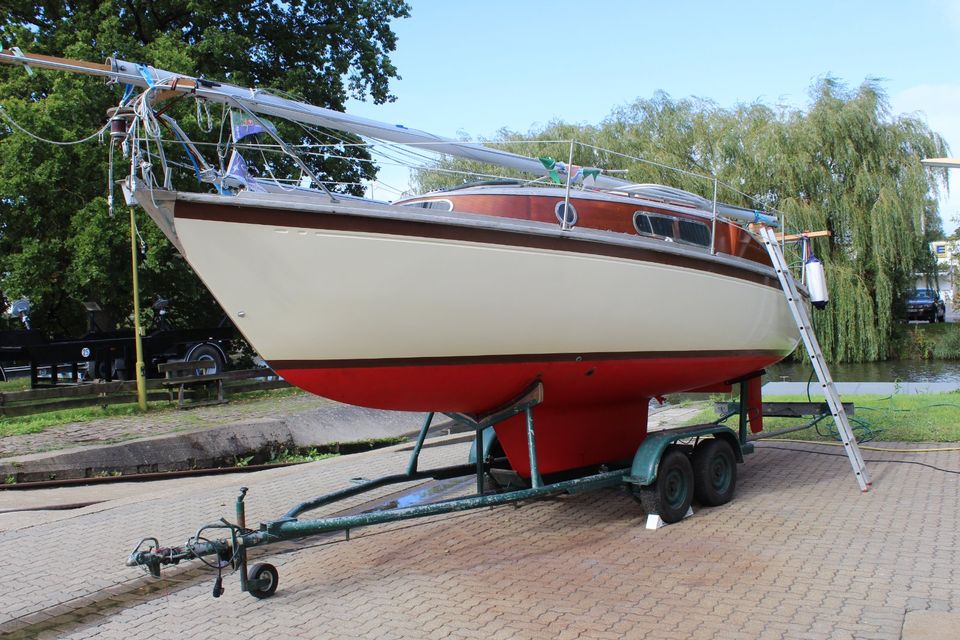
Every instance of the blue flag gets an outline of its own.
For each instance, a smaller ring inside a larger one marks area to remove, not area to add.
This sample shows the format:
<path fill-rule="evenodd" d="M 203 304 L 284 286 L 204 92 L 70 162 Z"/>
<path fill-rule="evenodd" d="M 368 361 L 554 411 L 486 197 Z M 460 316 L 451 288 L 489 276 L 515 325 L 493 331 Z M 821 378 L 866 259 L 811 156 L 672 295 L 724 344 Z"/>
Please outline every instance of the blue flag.
<path fill-rule="evenodd" d="M 263 119 L 258 120 L 247 114 L 235 111 L 231 111 L 231 125 L 234 141 L 238 141 L 247 136 L 265 132 L 269 129 L 276 134 L 276 130 L 273 124 Z"/>

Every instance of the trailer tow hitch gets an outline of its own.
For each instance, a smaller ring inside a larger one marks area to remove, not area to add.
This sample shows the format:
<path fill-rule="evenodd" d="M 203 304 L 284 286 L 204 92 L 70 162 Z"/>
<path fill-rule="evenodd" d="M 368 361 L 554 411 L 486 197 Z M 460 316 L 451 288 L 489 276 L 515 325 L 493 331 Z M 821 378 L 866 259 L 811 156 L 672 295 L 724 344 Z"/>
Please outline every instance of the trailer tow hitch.
<path fill-rule="evenodd" d="M 246 546 L 242 537 L 253 532 L 245 527 L 244 499 L 248 490 L 243 486 L 236 502 L 238 523 L 234 524 L 222 518 L 217 522 L 204 525 L 181 547 L 160 547 L 158 539 L 151 537 L 142 539 L 128 557 L 126 565 L 144 567 L 153 577 L 160 577 L 162 565 L 177 565 L 183 560 L 197 559 L 218 572 L 213 589 L 213 596 L 218 597 L 223 594 L 222 570 L 229 565 L 234 571 L 241 570 L 241 590 L 249 592 L 257 597 L 267 597 L 275 591 L 277 583 L 277 573 L 275 568 L 268 564 L 255 564 L 248 576 Z M 204 531 L 223 529 L 229 530 L 230 538 L 212 540 L 204 536 Z M 211 555 L 217 558 L 211 562 L 203 557 Z"/>

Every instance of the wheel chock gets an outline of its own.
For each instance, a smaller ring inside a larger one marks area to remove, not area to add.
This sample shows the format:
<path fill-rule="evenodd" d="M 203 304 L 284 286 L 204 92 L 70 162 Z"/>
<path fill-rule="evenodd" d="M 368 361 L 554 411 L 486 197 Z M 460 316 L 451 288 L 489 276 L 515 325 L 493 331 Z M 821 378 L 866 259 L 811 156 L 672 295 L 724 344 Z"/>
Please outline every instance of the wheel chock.
<path fill-rule="evenodd" d="M 652 513 L 647 515 L 647 521 L 646 519 L 645 529 L 650 530 L 656 530 L 668 525 L 663 520 L 659 514 L 654 514 Z M 693 511 L 692 507 L 688 507 L 687 513 L 683 516 L 684 519 L 693 516 Z"/>

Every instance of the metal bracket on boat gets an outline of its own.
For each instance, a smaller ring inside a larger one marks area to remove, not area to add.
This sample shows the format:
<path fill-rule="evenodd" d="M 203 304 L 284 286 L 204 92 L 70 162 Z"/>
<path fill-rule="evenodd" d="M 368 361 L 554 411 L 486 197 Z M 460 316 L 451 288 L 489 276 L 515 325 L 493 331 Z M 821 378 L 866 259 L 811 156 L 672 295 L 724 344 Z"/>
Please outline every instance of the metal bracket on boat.
<path fill-rule="evenodd" d="M 762 412 L 758 415 L 751 415 L 750 382 L 758 380 L 767 372 L 762 369 L 737 378 L 725 381 L 724 384 L 731 385 L 740 384 L 740 400 L 738 430 L 738 437 L 742 453 L 753 453 L 754 445 L 748 441 L 748 422 L 758 424 L 762 429 Z M 760 388 L 757 381 L 756 390 Z M 755 428 L 755 432 L 761 430 Z"/>
<path fill-rule="evenodd" d="M 448 417 L 477 429 L 486 428 L 542 403 L 544 395 L 542 382 L 537 380 L 528 387 L 519 395 L 512 400 L 497 408 L 482 414 L 452 413 L 445 413 Z"/>
<path fill-rule="evenodd" d="M 14 58 L 21 62 L 28 75 L 33 75 L 34 73 L 32 67 L 28 64 L 27 59 L 20 48 L 15 46 L 10 48 L 10 50 L 13 54 Z"/>
<path fill-rule="evenodd" d="M 527 438 L 532 487 L 537 490 L 544 485 L 538 469 L 534 427 L 532 408 L 543 402 L 543 383 L 537 379 L 527 389 L 514 399 L 498 408 L 484 414 L 446 413 L 448 417 L 472 427 L 475 431 L 476 468 L 478 493 L 483 494 L 483 457 L 481 453 L 483 449 L 483 430 L 488 427 L 497 424 L 522 412 L 526 412 Z"/>

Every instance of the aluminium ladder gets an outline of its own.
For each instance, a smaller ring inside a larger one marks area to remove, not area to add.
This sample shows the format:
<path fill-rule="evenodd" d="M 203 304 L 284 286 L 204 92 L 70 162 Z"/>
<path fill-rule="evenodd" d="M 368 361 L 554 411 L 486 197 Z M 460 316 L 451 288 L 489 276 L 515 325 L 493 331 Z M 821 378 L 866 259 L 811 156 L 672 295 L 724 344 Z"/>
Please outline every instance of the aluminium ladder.
<path fill-rule="evenodd" d="M 758 232 L 764 243 L 778 276 L 788 304 L 796 323 L 838 430 L 846 453 L 849 459 L 859 485 L 862 491 L 867 491 L 872 483 L 835 385 L 824 359 L 821 348 L 814 332 L 807 309 L 798 291 L 796 282 L 790 270 L 772 227 L 758 224 Z"/>

